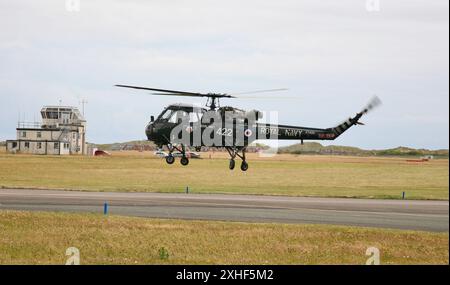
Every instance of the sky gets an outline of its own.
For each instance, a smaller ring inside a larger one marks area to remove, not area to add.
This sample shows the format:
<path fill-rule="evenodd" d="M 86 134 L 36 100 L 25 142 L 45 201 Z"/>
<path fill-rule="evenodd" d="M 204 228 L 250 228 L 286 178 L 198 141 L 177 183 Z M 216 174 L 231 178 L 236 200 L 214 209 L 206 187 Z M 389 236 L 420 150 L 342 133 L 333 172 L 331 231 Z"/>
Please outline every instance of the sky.
<path fill-rule="evenodd" d="M 183 0 L 28 0 L 0 1 L 0 141 L 15 138 L 16 121 L 40 121 L 39 110 L 44 105 L 69 105 L 81 107 L 80 100 L 86 100 L 85 115 L 88 122 L 88 142 L 105 143 L 145 139 L 144 129 L 151 115 L 158 115 L 166 105 L 177 102 L 204 104 L 203 100 L 193 98 L 152 96 L 143 91 L 115 88 L 114 83 L 199 92 L 236 92 L 287 87 L 288 91 L 261 94 L 260 98 L 228 99 L 221 101 L 222 105 L 278 112 L 278 123 L 311 127 L 332 127 L 358 112 L 376 94 L 384 104 L 361 120 L 367 125 L 354 127 L 334 141 L 325 143 L 375 149 L 403 146 L 434 149 L 449 148 L 449 0 L 341 0 L 229 1 Z"/>

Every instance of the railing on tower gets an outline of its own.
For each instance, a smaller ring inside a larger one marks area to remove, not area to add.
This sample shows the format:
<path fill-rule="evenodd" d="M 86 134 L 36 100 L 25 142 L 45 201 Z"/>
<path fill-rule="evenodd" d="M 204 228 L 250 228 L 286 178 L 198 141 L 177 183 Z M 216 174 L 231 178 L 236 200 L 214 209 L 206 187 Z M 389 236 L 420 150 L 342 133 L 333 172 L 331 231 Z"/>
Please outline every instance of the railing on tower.
<path fill-rule="evenodd" d="M 18 124 L 18 128 L 41 128 L 41 123 L 39 122 L 29 122 L 19 121 Z"/>

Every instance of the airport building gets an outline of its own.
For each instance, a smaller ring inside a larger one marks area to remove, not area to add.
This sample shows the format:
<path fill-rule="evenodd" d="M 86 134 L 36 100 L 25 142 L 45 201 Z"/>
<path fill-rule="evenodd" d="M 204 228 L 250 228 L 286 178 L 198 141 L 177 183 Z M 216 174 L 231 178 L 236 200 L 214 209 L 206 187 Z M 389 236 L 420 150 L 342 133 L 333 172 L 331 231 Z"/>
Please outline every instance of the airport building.
<path fill-rule="evenodd" d="M 7 140 L 6 145 L 7 151 L 13 153 L 23 153 L 49 155 L 61 155 L 80 154 L 87 155 L 86 132 L 86 121 L 77 108 L 68 106 L 46 106 L 41 109 L 42 123 L 38 123 L 18 122 L 17 131 L 17 140 Z"/>

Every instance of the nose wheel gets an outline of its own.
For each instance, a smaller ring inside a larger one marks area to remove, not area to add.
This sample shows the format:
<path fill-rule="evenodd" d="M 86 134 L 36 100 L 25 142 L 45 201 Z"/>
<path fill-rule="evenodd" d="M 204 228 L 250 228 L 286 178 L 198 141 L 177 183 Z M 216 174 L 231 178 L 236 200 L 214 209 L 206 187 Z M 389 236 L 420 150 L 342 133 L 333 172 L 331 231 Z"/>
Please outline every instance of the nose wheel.
<path fill-rule="evenodd" d="M 234 159 L 230 159 L 229 164 L 229 169 L 232 170 L 235 168 L 235 160 Z"/>
<path fill-rule="evenodd" d="M 166 156 L 166 160 L 167 164 L 173 164 L 175 161 L 175 156 L 174 158 L 172 154 L 168 154 L 170 155 Z"/>
<path fill-rule="evenodd" d="M 180 163 L 184 166 L 188 165 L 189 163 L 189 159 L 187 157 L 183 156 L 180 161 Z"/>
<path fill-rule="evenodd" d="M 228 147 L 226 148 L 231 158 L 229 162 L 229 169 L 232 170 L 235 168 L 235 158 L 238 157 L 242 159 L 241 168 L 242 171 L 247 171 L 248 169 L 248 163 L 246 162 L 245 153 L 245 148 L 240 149 L 231 147 Z M 238 152 L 241 151 L 242 153 L 242 155 Z"/>
<path fill-rule="evenodd" d="M 181 145 L 181 149 L 174 145 L 170 144 L 168 144 L 167 147 L 168 147 L 169 153 L 166 157 L 166 162 L 169 164 L 173 164 L 175 160 L 175 158 L 172 153 L 175 149 L 181 152 L 182 156 L 180 160 L 180 163 L 184 166 L 188 165 L 189 164 L 189 160 L 187 156 L 186 155 L 185 147 L 182 143 Z"/>
<path fill-rule="evenodd" d="M 170 155 L 166 156 L 166 162 L 169 164 L 173 164 L 175 160 L 174 156 L 172 154 L 168 154 Z"/>

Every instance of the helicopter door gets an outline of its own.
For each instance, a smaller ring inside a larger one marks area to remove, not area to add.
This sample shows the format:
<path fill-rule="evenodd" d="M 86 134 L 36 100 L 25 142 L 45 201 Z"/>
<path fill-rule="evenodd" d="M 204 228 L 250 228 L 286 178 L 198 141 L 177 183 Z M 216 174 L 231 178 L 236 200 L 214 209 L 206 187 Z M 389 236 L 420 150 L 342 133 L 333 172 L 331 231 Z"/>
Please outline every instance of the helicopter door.
<path fill-rule="evenodd" d="M 188 146 L 201 146 L 201 133 L 202 135 L 201 120 L 204 113 L 200 110 L 193 109 L 195 110 L 182 110 L 174 111 L 174 114 L 169 118 L 168 122 L 177 125 L 183 122 L 182 128 L 182 132 L 189 137 L 189 140 L 184 143 Z M 193 138 L 197 135 L 198 137 Z"/>
<path fill-rule="evenodd" d="M 188 113 L 182 110 L 172 110 L 170 117 L 168 118 L 166 123 L 165 123 L 168 133 L 167 135 L 173 143 L 174 142 L 181 143 L 178 140 L 182 138 L 182 136 L 180 133 L 176 134 L 172 132 L 174 128 L 185 121 L 186 116 L 188 116 Z M 185 129 L 183 125 L 179 126 L 182 127 L 182 131 L 186 131 L 183 129 Z"/>
<path fill-rule="evenodd" d="M 190 132 L 190 144 L 191 146 L 200 147 L 202 146 L 202 137 L 201 139 L 202 131 L 202 123 L 203 111 L 200 109 L 195 109 L 195 107 L 193 111 L 189 113 L 189 126 L 186 130 Z M 199 137 L 194 137 L 194 135 Z"/>

